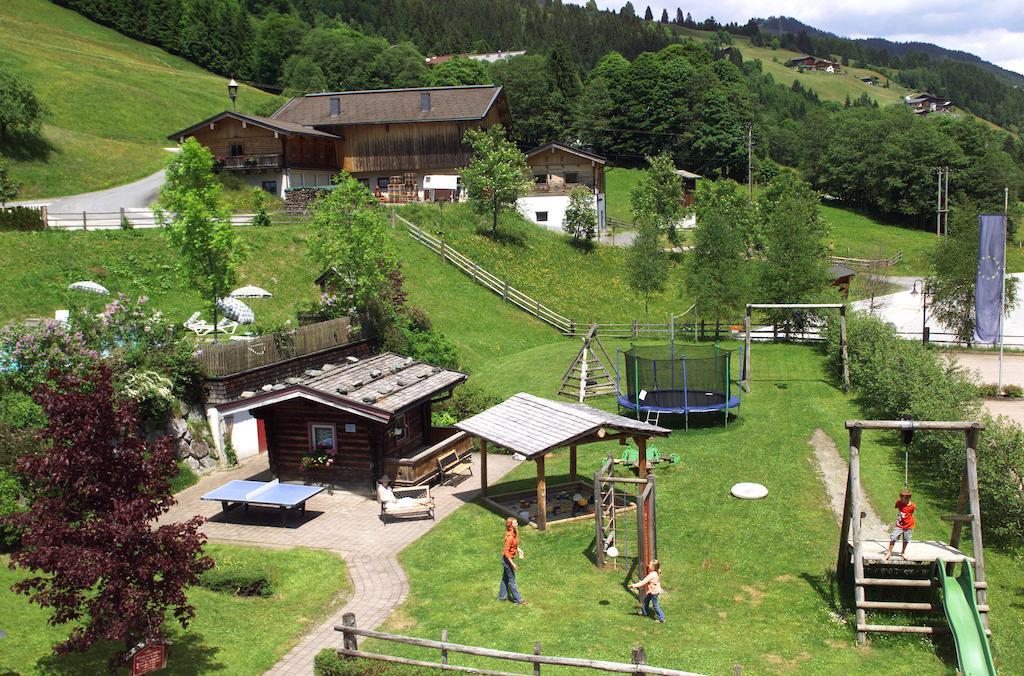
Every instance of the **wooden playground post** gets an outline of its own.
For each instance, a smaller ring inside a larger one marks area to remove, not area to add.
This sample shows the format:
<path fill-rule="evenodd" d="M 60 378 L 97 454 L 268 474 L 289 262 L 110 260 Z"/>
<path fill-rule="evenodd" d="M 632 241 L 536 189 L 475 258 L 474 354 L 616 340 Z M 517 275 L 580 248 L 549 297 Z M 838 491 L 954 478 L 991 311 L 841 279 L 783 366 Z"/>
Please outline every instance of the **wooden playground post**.
<path fill-rule="evenodd" d="M 486 496 L 488 491 L 487 462 L 487 440 L 480 438 L 480 473 L 481 485 L 480 489 L 481 495 Z"/>
<path fill-rule="evenodd" d="M 647 470 L 646 437 L 641 436 L 637 436 L 633 438 L 637 444 L 638 454 L 638 476 L 641 480 L 647 478 Z"/>
<path fill-rule="evenodd" d="M 537 481 L 536 491 L 537 495 L 537 524 L 538 530 L 542 531 L 546 530 L 547 521 L 546 520 L 546 488 L 545 465 L 545 456 L 541 455 L 536 459 Z"/>
<path fill-rule="evenodd" d="M 865 592 L 864 587 L 856 582 L 863 579 L 864 575 L 860 533 L 861 529 L 860 476 L 859 452 L 861 444 L 862 432 L 860 427 L 851 427 L 849 431 L 849 484 L 847 490 L 850 502 L 849 527 L 852 536 L 854 565 L 857 638 L 859 644 L 865 644 L 867 636 L 866 632 L 860 629 L 866 624 L 866 615 L 863 605 L 865 598 Z"/>
<path fill-rule="evenodd" d="M 966 473 L 969 493 L 970 513 L 973 517 L 971 521 L 972 547 L 972 555 L 975 560 L 976 601 L 978 605 L 987 605 L 987 590 L 985 586 L 984 559 L 982 539 L 980 500 L 978 491 L 977 458 L 976 452 L 980 431 L 977 426 L 966 431 Z M 984 628 L 988 629 L 988 613 L 982 613 L 981 617 Z"/>
<path fill-rule="evenodd" d="M 843 375 L 844 391 L 849 391 L 850 387 L 850 380 L 848 354 L 846 327 L 846 305 L 840 306 L 840 343 L 843 368 Z"/>
<path fill-rule="evenodd" d="M 577 482 L 577 446 L 573 445 L 569 447 L 569 478 L 570 482 Z"/>
<path fill-rule="evenodd" d="M 744 326 L 745 335 L 744 344 L 744 350 L 742 376 L 741 381 L 745 391 L 749 393 L 750 391 L 749 373 L 750 367 L 751 327 L 751 308 L 748 304 L 745 311 Z"/>

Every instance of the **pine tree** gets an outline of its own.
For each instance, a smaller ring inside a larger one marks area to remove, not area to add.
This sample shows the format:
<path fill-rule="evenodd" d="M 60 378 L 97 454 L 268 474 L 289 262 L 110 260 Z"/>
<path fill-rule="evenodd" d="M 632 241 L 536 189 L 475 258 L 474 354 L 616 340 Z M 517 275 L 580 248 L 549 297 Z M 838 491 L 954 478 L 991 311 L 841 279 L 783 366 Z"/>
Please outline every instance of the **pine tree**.
<path fill-rule="evenodd" d="M 674 22 L 678 25 L 682 25 L 686 22 L 681 8 L 677 8 L 676 13 L 675 21 Z"/>
<path fill-rule="evenodd" d="M 645 16 L 644 17 L 645 21 L 653 21 L 654 18 L 653 13 L 650 6 L 648 5 L 645 12 Z"/>
<path fill-rule="evenodd" d="M 663 9 L 662 15 L 661 16 L 660 23 L 665 24 L 669 23 L 669 16 L 667 10 L 668 9 Z"/>

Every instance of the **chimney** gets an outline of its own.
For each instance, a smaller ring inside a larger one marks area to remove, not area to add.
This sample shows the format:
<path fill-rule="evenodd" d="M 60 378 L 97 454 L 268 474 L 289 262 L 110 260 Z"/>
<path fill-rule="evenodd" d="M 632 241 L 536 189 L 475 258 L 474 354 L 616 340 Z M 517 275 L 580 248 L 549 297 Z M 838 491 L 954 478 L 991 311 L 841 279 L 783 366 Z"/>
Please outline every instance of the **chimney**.
<path fill-rule="evenodd" d="M 330 116 L 335 117 L 340 116 L 340 97 L 330 97 Z"/>
<path fill-rule="evenodd" d="M 429 112 L 431 109 L 431 96 L 429 92 L 420 92 L 420 112 Z"/>

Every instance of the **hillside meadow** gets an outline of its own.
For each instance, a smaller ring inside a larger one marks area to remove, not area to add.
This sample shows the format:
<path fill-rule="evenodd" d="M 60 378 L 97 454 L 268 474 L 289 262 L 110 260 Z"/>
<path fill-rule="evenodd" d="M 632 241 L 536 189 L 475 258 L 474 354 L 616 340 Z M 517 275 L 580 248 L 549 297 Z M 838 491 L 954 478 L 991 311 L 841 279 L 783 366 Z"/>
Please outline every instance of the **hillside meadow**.
<path fill-rule="evenodd" d="M 43 128 L 44 143 L 1 147 L 0 153 L 11 159 L 11 171 L 23 185 L 19 198 L 30 199 L 98 190 L 138 179 L 161 169 L 169 156 L 162 148 L 175 145 L 166 138 L 169 134 L 231 107 L 224 78 L 216 76 L 162 50 L 131 39 L 45 0 L 5 0 L 0 6 L 0 67 L 22 75 L 51 112 Z M 239 88 L 238 108 L 246 112 L 271 96 L 245 85 Z"/>

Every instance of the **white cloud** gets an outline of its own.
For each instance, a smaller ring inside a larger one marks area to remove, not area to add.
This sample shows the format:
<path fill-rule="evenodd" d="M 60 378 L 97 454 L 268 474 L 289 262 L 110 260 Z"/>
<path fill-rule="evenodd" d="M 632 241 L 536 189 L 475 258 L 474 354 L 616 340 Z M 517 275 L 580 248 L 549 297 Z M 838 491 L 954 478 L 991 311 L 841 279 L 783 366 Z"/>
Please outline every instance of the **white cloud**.
<path fill-rule="evenodd" d="M 921 41 L 970 52 L 1005 68 L 1024 73 L 1024 0 L 986 0 L 967 4 L 960 0 L 889 0 L 882 2 L 859 0 L 834 0 L 828 3 L 816 0 L 659 0 L 634 0 L 633 5 L 641 14 L 649 3 L 656 17 L 664 7 L 673 18 L 678 6 L 699 22 L 711 15 L 721 22 L 735 21 L 742 24 L 752 17 L 792 16 L 809 25 L 844 36 L 861 37 L 880 37 L 898 41 Z M 626 0 L 597 0 L 602 8 L 619 9 Z"/>

